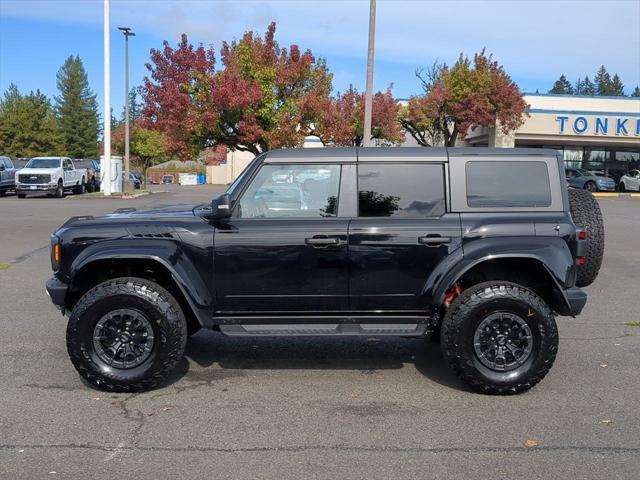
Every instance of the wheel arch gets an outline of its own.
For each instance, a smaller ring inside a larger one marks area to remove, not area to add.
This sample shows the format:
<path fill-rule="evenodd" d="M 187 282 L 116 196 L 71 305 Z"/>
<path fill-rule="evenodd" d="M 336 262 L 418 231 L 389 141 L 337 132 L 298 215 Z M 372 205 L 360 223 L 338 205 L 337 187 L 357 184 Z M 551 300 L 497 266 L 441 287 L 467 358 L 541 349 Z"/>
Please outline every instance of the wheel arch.
<path fill-rule="evenodd" d="M 449 293 L 457 283 L 463 289 L 473 284 L 493 280 L 502 280 L 513 281 L 531 289 L 544 299 L 552 309 L 561 314 L 566 314 L 570 306 L 564 290 L 574 285 L 576 268 L 570 252 L 566 246 L 553 245 L 549 237 L 536 237 L 521 245 L 518 252 L 491 253 L 490 242 L 484 247 L 458 254 L 457 260 L 448 265 L 443 261 L 443 268 L 433 272 L 426 284 L 423 293 L 431 297 L 432 307 L 436 311 L 442 308 Z M 518 250 L 518 241 L 513 239 L 512 249 Z M 550 237 L 556 241 L 564 243 L 562 239 Z"/>
<path fill-rule="evenodd" d="M 182 256 L 179 262 L 171 262 L 170 258 L 158 251 L 153 252 L 147 247 L 144 252 L 120 251 L 103 247 L 92 254 L 85 254 L 77 257 L 71 268 L 70 277 L 70 288 L 67 298 L 68 307 L 72 307 L 82 295 L 92 287 L 109 279 L 127 276 L 137 277 L 154 281 L 168 290 L 176 298 L 189 322 L 196 322 L 199 326 L 210 328 L 212 324 L 212 305 L 210 292 L 189 260 Z"/>

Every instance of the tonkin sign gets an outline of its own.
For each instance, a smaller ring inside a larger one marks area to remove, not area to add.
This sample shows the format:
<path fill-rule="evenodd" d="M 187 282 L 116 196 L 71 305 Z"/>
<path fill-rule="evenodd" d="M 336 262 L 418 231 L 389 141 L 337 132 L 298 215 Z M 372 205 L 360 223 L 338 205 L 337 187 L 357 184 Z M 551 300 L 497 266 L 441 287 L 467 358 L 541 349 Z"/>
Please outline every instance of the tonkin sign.
<path fill-rule="evenodd" d="M 558 124 L 560 134 L 564 134 L 618 136 L 640 136 L 640 118 L 632 118 L 621 116 L 610 116 L 558 115 L 554 118 Z"/>

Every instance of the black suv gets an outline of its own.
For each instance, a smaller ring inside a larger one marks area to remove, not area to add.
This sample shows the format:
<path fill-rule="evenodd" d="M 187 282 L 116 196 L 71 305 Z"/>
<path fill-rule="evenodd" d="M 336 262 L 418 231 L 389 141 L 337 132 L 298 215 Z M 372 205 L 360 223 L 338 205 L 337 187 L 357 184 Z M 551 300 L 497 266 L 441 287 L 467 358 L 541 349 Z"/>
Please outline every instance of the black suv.
<path fill-rule="evenodd" d="M 46 283 L 50 298 L 68 315 L 67 344 L 72 363 L 85 379 L 102 389 L 117 391 L 145 390 L 161 383 L 181 360 L 188 336 L 201 328 L 216 329 L 227 335 L 362 335 L 433 336 L 440 339 L 444 358 L 465 382 L 480 392 L 500 394 L 523 392 L 541 380 L 553 364 L 559 344 L 555 315 L 579 315 L 587 296 L 575 283 L 589 284 L 596 277 L 600 258 L 590 260 L 585 228 L 577 228 L 571 213 L 563 162 L 555 151 L 539 149 L 327 148 L 270 151 L 257 157 L 227 191 L 209 204 L 165 207 L 142 211 L 123 209 L 102 217 L 73 217 L 52 234 L 51 260 L 55 275 Z M 577 191 L 590 197 L 578 202 L 586 220 L 600 218 L 589 192 Z"/>

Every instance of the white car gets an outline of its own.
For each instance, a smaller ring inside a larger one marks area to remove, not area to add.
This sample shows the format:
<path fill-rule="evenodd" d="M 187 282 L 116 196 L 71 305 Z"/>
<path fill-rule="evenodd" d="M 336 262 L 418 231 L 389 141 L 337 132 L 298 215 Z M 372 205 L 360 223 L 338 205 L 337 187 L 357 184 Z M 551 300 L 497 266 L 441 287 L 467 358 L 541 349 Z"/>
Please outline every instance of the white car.
<path fill-rule="evenodd" d="M 626 190 L 635 191 L 640 191 L 640 170 L 630 170 L 626 175 L 622 176 L 619 183 L 620 191 L 628 191 Z"/>
<path fill-rule="evenodd" d="M 87 169 L 76 169 L 71 159 L 64 157 L 34 157 L 28 162 L 24 168 L 17 171 L 15 175 L 16 191 L 19 198 L 24 198 L 28 194 L 45 193 L 49 195 L 54 195 L 59 198 L 63 197 L 65 190 L 73 189 L 74 193 L 84 193 Z"/>

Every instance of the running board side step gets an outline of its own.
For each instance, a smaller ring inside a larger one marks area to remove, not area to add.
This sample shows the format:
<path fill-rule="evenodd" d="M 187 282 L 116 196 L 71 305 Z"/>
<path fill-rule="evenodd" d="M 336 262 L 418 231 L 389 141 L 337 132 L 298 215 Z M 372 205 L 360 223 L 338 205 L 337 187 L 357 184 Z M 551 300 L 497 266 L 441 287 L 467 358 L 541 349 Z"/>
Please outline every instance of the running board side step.
<path fill-rule="evenodd" d="M 428 326 L 426 323 L 393 323 L 389 324 L 377 323 L 313 323 L 311 324 L 222 324 L 218 326 L 222 333 L 228 336 L 323 336 L 340 335 L 347 336 L 351 335 L 360 336 L 422 336 L 426 334 Z"/>

